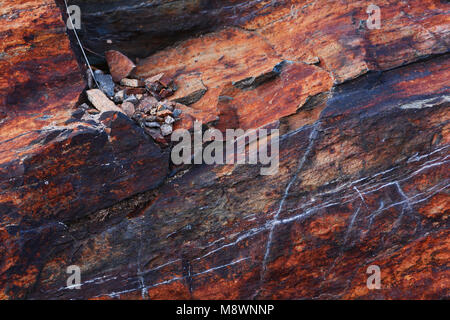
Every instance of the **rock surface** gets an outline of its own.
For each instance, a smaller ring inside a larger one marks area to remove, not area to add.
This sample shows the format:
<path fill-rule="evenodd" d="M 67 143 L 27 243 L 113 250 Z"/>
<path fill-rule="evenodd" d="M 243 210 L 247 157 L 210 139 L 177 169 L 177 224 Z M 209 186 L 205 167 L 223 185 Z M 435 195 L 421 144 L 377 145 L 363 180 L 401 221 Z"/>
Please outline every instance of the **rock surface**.
<path fill-rule="evenodd" d="M 123 79 L 129 76 L 131 72 L 136 68 L 135 64 L 127 57 L 123 54 L 114 50 L 110 50 L 105 53 L 105 57 L 107 61 L 112 77 L 115 82 L 119 82 Z"/>
<path fill-rule="evenodd" d="M 5 34 L 0 59 L 0 298 L 105 299 L 409 299 L 448 299 L 449 288 L 449 157 L 450 83 L 448 3 L 441 1 L 380 2 L 382 29 L 369 30 L 363 25 L 369 1 L 336 2 L 274 1 L 222 1 L 209 4 L 195 1 L 127 2 L 124 6 L 102 5 L 90 0 L 77 1 L 85 6 L 88 28 L 97 17 L 98 28 L 106 30 L 123 19 L 142 29 L 166 36 L 144 45 L 143 38 L 135 37 L 135 46 L 126 43 L 130 38 L 122 33 L 103 33 L 118 47 L 153 50 L 181 39 L 171 34 L 178 30 L 210 32 L 165 49 L 141 61 L 133 74 L 144 79 L 161 73 L 174 78 L 179 88 L 171 99 L 189 98 L 190 106 L 175 106 L 183 112 L 173 128 L 191 128 L 194 120 L 215 125 L 218 129 L 267 127 L 280 129 L 280 162 L 278 174 L 262 177 L 259 166 L 237 165 L 200 165 L 169 170 L 169 158 L 143 130 L 164 142 L 161 132 L 142 128 L 121 113 L 107 112 L 95 116 L 73 111 L 85 85 L 56 6 L 49 0 L 32 0 L 25 4 L 9 1 L 0 9 L 0 33 Z M 82 268 L 82 290 L 65 289 L 69 264 Z M 381 267 L 381 290 L 368 290 L 366 269 L 372 264 Z M 174 16 L 174 24 L 161 24 L 160 15 Z"/>

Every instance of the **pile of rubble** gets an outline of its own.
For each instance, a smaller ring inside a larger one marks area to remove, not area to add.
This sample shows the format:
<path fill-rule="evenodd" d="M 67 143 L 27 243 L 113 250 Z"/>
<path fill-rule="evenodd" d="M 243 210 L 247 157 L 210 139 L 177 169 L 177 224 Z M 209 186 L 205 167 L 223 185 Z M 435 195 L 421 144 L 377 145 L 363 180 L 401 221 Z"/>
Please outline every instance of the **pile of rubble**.
<path fill-rule="evenodd" d="M 111 74 L 106 74 L 100 70 L 96 69 L 93 76 L 88 72 L 88 84 L 90 89 L 86 91 L 88 99 L 92 106 L 85 104 L 81 107 L 91 114 L 109 111 L 114 111 L 123 113 L 135 121 L 157 142 L 166 146 L 173 131 L 173 126 L 175 122 L 180 120 L 181 111 L 185 106 L 175 102 L 166 100 L 175 93 L 177 87 L 173 80 L 162 73 L 146 79 L 137 79 L 133 78 L 132 73 L 136 66 L 129 58 L 117 51 L 107 51 L 106 56 Z M 98 89 L 94 88 L 97 84 Z"/>

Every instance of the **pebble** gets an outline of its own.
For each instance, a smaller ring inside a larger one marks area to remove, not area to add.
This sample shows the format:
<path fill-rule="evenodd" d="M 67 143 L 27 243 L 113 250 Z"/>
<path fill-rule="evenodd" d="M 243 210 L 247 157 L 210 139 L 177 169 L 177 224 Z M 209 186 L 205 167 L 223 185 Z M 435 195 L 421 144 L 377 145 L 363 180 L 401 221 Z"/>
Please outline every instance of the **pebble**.
<path fill-rule="evenodd" d="M 146 122 L 145 125 L 150 128 L 159 128 L 162 126 L 157 122 Z"/>
<path fill-rule="evenodd" d="M 135 107 L 133 103 L 126 101 L 121 105 L 122 110 L 124 111 L 127 116 L 132 117 L 135 112 Z"/>
<path fill-rule="evenodd" d="M 134 104 L 135 106 L 138 102 L 139 104 L 139 101 L 136 96 L 132 95 L 131 95 L 124 100 L 126 102 L 130 102 Z"/>
<path fill-rule="evenodd" d="M 165 121 L 166 124 L 170 124 L 169 125 L 174 123 L 175 122 L 174 118 L 173 118 L 170 116 L 166 116 Z"/>
<path fill-rule="evenodd" d="M 124 86 L 132 87 L 137 88 L 142 86 L 143 85 L 141 81 L 136 79 L 123 78 L 125 79 L 121 79 L 120 84 Z"/>
<path fill-rule="evenodd" d="M 181 115 L 182 111 L 179 109 L 174 109 L 173 112 L 173 116 L 175 117 L 179 117 Z"/>
<path fill-rule="evenodd" d="M 99 86 L 99 89 L 104 92 L 107 96 L 112 97 L 114 96 L 114 89 L 115 85 L 112 79 L 112 76 L 108 74 L 102 74 L 104 73 L 100 70 L 96 70 L 94 73 L 95 78 Z"/>
<path fill-rule="evenodd" d="M 121 90 L 117 92 L 114 96 L 114 102 L 119 103 L 123 102 L 128 96 L 126 95 L 125 90 Z"/>
<path fill-rule="evenodd" d="M 172 134 L 173 130 L 171 125 L 166 124 L 162 124 L 164 125 L 161 125 L 161 132 L 163 136 L 167 136 L 171 134 Z"/>
<path fill-rule="evenodd" d="M 127 57 L 119 51 L 110 50 L 105 53 L 105 55 L 112 77 L 115 82 L 118 82 L 125 78 L 129 76 L 132 71 L 136 68 L 135 64 Z"/>
<path fill-rule="evenodd" d="M 152 109 L 156 108 L 157 102 L 157 100 L 153 97 L 146 97 L 139 103 L 138 110 L 143 112 L 146 113 L 150 112 Z"/>
<path fill-rule="evenodd" d="M 147 82 L 149 83 L 160 82 L 158 81 L 164 77 L 164 73 L 159 73 L 161 74 L 158 74 L 154 76 L 150 77 L 146 79 L 145 80 L 146 84 Z"/>

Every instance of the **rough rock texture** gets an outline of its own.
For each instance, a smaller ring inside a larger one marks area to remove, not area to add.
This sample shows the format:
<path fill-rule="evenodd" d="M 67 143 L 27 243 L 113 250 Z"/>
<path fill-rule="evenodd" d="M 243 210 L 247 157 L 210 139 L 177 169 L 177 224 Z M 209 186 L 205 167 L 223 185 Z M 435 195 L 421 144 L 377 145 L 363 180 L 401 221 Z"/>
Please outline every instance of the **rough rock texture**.
<path fill-rule="evenodd" d="M 111 205 L 132 195 L 156 186 L 165 178 L 168 167 L 168 156 L 160 151 L 153 141 L 129 119 L 121 114 L 107 112 L 95 119 L 77 117 L 74 108 L 85 86 L 79 66 L 71 49 L 59 9 L 53 1 L 37 0 L 33 1 L 3 1 L 0 11 L 1 52 L 0 57 L 0 288 L 0 298 L 22 298 L 34 287 L 43 266 L 50 252 L 59 251 L 52 239 L 65 222 L 83 219 L 91 213 Z"/>
<path fill-rule="evenodd" d="M 105 57 L 107 61 L 109 69 L 111 73 L 112 77 L 115 82 L 119 82 L 123 79 L 127 77 L 135 68 L 135 64 L 127 57 L 118 51 L 110 50 L 105 53 Z"/>
<path fill-rule="evenodd" d="M 165 45 L 176 39 L 171 32 L 196 29 L 183 23 L 189 16 L 203 32 L 222 27 L 201 37 L 195 36 L 140 61 L 135 74 L 144 78 L 163 72 L 174 78 L 180 89 L 174 99 L 190 99 L 188 117 L 215 123 L 219 129 L 268 127 L 280 129 L 280 166 L 277 175 L 261 177 L 259 166 L 200 165 L 167 174 L 169 162 L 166 155 L 124 114 L 108 112 L 88 119 L 71 117 L 75 104 L 84 85 L 54 4 L 48 0 L 35 0 L 25 4 L 9 1 L 2 9 L 0 30 L 7 36 L 0 62 L 0 85 L 3 117 L 0 121 L 0 298 L 121 299 L 331 299 L 356 298 L 435 299 L 450 298 L 449 176 L 449 91 L 450 83 L 448 3 L 441 1 L 380 1 L 382 29 L 368 30 L 364 23 L 368 1 L 225 1 L 221 2 L 185 1 L 189 10 L 182 10 L 181 1 L 141 2 L 140 6 L 115 6 L 83 1 L 93 11 L 106 13 L 104 20 L 119 23 L 129 15 L 148 21 L 148 28 L 165 35 Z M 82 271 L 82 290 L 66 290 L 66 266 L 79 265 Z M 366 269 L 371 265 L 379 265 L 382 275 L 380 290 L 368 290 Z M 196 12 L 215 21 L 205 28 Z M 59 28 L 49 35 L 40 36 L 39 30 L 49 30 L 48 24 Z M 160 15 L 171 13 L 175 23 L 164 23 Z M 61 48 L 46 45 L 54 37 L 60 38 Z M 40 13 L 48 18 L 34 21 L 29 16 Z M 23 29 L 16 18 L 33 25 Z M 43 67 L 55 62 L 55 71 Z M 24 38 L 25 29 L 34 34 Z"/>

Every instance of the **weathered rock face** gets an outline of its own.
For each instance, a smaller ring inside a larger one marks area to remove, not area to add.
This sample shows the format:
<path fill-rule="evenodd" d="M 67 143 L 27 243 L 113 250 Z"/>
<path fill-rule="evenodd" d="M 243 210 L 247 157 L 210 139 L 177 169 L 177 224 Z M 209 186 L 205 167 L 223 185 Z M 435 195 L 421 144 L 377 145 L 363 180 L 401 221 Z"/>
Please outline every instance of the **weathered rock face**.
<path fill-rule="evenodd" d="M 0 298 L 21 298 L 32 287 L 49 252 L 55 250 L 52 236 L 65 222 L 83 219 L 89 214 L 135 194 L 156 186 L 165 178 L 168 168 L 168 155 L 162 152 L 148 136 L 129 119 L 120 113 L 104 113 L 93 119 L 77 114 L 74 108 L 85 86 L 79 66 L 71 49 L 59 9 L 53 1 L 8 1 L 2 4 L 0 17 L 2 34 L 0 64 L 0 211 Z"/>
<path fill-rule="evenodd" d="M 50 1 L 38 0 L 25 3 L 8 2 L 0 16 L 5 37 L 0 73 L 1 110 L 0 127 L 0 297 L 7 299 L 27 298 L 86 299 L 100 298 L 189 299 L 239 299 L 448 298 L 450 250 L 448 217 L 450 205 L 449 189 L 449 44 L 448 3 L 438 1 L 380 2 L 382 18 L 380 30 L 368 30 L 364 23 L 368 1 L 337 2 L 271 1 L 187 2 L 188 10 L 178 2 L 140 2 L 141 6 L 84 3 L 94 17 L 104 12 L 104 37 L 122 37 L 123 31 L 112 32 L 109 21 L 117 21 L 117 26 L 137 28 L 129 16 L 152 21 L 144 27 L 166 35 L 165 42 L 160 42 L 149 51 L 179 39 L 170 32 L 182 29 L 188 35 L 197 28 L 204 32 L 223 26 L 207 35 L 190 39 L 156 53 L 136 65 L 135 76 L 148 77 L 162 72 L 174 78 L 179 88 L 172 100 L 188 102 L 196 118 L 206 123 L 215 120 L 218 129 L 271 127 L 280 129 L 280 161 L 278 174 L 262 177 L 258 165 L 197 165 L 168 178 L 168 153 L 160 150 L 142 130 L 122 113 L 106 112 L 94 117 L 79 117 L 72 112 L 84 85 L 56 6 Z M 67 265 L 80 265 L 82 272 L 82 290 L 65 289 Z M 381 267 L 381 290 L 368 290 L 366 269 L 372 264 Z M 31 24 L 26 38 L 18 21 Z M 206 20 L 220 16 L 208 25 L 193 12 L 201 12 Z M 197 21 L 195 27 L 184 24 L 188 16 Z M 44 6 L 43 19 L 31 22 Z M 62 47 L 47 46 L 59 38 Z M 148 19 L 151 7 L 154 19 Z M 56 65 L 51 73 L 48 64 Z"/>

